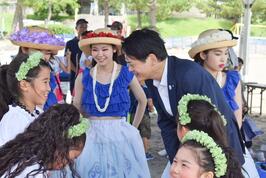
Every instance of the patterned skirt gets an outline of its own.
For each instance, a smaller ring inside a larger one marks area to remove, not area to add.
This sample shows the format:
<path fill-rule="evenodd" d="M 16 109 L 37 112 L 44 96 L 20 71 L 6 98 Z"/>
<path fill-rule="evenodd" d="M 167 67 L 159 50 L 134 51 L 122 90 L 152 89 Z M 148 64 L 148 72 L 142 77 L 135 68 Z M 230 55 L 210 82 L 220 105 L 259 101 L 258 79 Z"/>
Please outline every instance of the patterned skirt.
<path fill-rule="evenodd" d="M 87 136 L 85 146 L 81 154 L 76 161 L 76 169 L 79 174 L 82 178 L 151 178 L 144 150 L 144 147 L 138 130 L 123 119 L 119 119 L 117 120 L 91 120 L 91 126 L 85 135 Z M 71 177 L 70 174 L 66 177 Z"/>

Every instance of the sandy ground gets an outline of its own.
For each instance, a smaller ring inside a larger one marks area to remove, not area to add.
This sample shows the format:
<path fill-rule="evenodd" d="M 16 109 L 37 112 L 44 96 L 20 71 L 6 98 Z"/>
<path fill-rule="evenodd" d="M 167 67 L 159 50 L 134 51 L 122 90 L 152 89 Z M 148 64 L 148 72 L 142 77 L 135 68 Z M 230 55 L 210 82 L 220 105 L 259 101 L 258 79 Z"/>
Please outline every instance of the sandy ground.
<path fill-rule="evenodd" d="M 162 150 L 164 147 L 162 141 L 162 139 L 160 134 L 160 130 L 157 125 L 157 118 L 152 118 L 152 135 L 151 140 L 150 151 L 155 159 L 148 161 L 152 178 L 160 178 L 163 171 L 165 167 L 167 162 L 167 158 L 158 155 L 158 151 Z M 248 81 L 253 81 L 266 84 L 266 78 L 265 80 L 266 73 L 265 69 L 266 63 L 266 56 L 259 55 L 254 53 L 253 58 L 249 64 L 249 74 Z M 259 101 L 259 90 L 255 90 L 253 101 L 253 116 L 258 126 L 259 127 L 266 132 L 266 92 L 264 92 L 263 107 L 263 115 L 258 117 L 259 109 L 258 111 Z M 10 62 L 10 56 L 16 54 L 18 49 L 17 47 L 13 45 L 7 40 L 0 40 L 0 60 L 1 64 L 5 64 Z M 253 148 L 255 152 L 260 150 L 261 145 L 266 144 L 266 138 L 265 134 L 258 137 L 254 140 Z M 168 54 L 173 54 L 178 56 L 182 58 L 187 58 L 187 49 L 170 49 Z"/>

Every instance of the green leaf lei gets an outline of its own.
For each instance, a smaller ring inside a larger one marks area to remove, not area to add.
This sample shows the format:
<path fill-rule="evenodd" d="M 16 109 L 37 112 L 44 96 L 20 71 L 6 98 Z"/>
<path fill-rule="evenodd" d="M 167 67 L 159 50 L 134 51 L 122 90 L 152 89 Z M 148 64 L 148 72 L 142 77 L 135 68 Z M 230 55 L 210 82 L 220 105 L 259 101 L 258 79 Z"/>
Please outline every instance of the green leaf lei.
<path fill-rule="evenodd" d="M 43 57 L 43 54 L 40 52 L 36 52 L 32 54 L 31 54 L 27 60 L 27 61 L 22 63 L 19 68 L 18 72 L 16 73 L 16 77 L 18 81 L 19 81 L 23 80 L 27 78 L 26 76 L 29 70 L 39 65 L 39 64 Z"/>
<path fill-rule="evenodd" d="M 213 105 L 215 109 L 221 117 L 224 123 L 225 126 L 227 122 L 224 117 L 218 110 L 215 105 L 212 104 L 211 99 L 204 95 L 194 94 L 190 94 L 188 93 L 181 98 L 178 103 L 179 121 L 181 125 L 185 125 L 189 123 L 191 123 L 191 119 L 188 112 L 187 106 L 189 102 L 189 101 L 194 100 L 203 100 L 208 102 L 212 105 Z"/>
<path fill-rule="evenodd" d="M 217 144 L 215 142 L 212 137 L 211 137 L 206 133 L 202 131 L 194 130 L 193 130 L 186 133 L 181 142 L 184 143 L 187 141 L 192 140 L 193 140 L 200 144 L 208 149 L 214 161 L 215 167 L 215 173 L 216 177 L 220 177 L 225 175 L 226 174 L 227 166 L 227 159 L 221 147 Z"/>
<path fill-rule="evenodd" d="M 79 136 L 85 133 L 86 131 L 89 127 L 89 123 L 88 119 L 81 117 L 80 119 L 80 123 L 76 124 L 77 125 L 71 126 L 68 130 L 68 138 L 78 137 Z"/>

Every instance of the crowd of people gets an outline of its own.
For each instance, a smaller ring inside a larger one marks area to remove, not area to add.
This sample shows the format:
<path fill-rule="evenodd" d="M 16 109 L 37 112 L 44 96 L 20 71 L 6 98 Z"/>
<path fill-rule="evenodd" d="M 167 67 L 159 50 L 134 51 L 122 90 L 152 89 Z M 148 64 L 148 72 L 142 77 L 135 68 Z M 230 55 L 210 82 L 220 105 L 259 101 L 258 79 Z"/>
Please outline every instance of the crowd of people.
<path fill-rule="evenodd" d="M 0 67 L 0 178 L 27 177 L 49 177 L 53 178 L 66 177 L 97 178 L 147 178 L 151 177 L 147 161 L 154 158 L 149 152 L 151 132 L 151 122 L 149 113 L 156 109 L 158 116 L 158 124 L 166 151 L 169 160 L 161 177 L 166 178 L 219 178 L 258 178 L 259 176 L 252 158 L 245 144 L 241 130 L 242 126 L 242 106 L 243 101 L 239 71 L 231 69 L 228 65 L 232 59 L 228 53 L 237 44 L 237 40 L 230 31 L 219 29 L 209 29 L 201 33 L 196 41 L 192 44 L 188 54 L 194 61 L 168 55 L 163 40 L 158 32 L 148 29 L 134 30 L 127 38 L 121 35 L 123 27 L 117 20 L 107 27 L 88 32 L 88 21 L 79 18 L 76 23 L 77 36 L 66 43 L 47 29 L 39 27 L 27 27 L 11 35 L 10 39 L 13 44 L 19 46 L 18 53 L 11 63 Z M 64 104 L 64 99 L 58 75 L 58 68 L 70 73 L 70 88 L 73 99 L 72 104 Z M 57 52 L 65 47 L 65 63 L 55 57 Z"/>

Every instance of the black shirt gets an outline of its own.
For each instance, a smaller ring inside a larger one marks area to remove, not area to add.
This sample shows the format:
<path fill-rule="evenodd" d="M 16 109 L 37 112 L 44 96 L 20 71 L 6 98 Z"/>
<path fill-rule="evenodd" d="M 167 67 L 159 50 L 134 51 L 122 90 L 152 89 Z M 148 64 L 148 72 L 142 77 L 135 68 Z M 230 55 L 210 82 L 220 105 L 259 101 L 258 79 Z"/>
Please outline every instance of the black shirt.
<path fill-rule="evenodd" d="M 79 65 L 79 62 L 82 52 L 79 47 L 78 45 L 79 39 L 76 37 L 72 38 L 74 39 L 69 40 L 66 44 L 65 51 L 65 56 L 68 49 L 69 49 L 71 53 L 71 61 L 75 67 Z"/>

